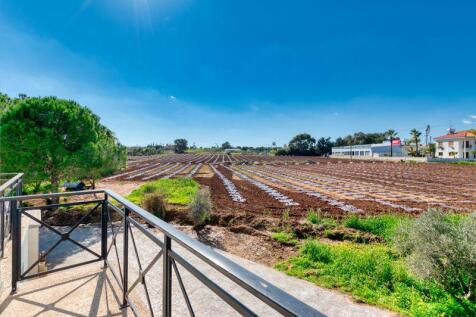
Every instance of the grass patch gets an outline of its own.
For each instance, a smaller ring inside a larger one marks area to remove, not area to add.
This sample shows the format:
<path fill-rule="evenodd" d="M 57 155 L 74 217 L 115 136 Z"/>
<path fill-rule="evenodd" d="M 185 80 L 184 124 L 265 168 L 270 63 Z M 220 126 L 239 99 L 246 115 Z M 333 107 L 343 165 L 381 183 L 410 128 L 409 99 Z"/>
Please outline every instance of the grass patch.
<path fill-rule="evenodd" d="M 373 234 L 382 237 L 389 242 L 399 224 L 406 221 L 412 221 L 408 217 L 396 215 L 382 215 L 370 217 L 360 217 L 353 215 L 344 220 L 344 226 L 348 228 L 352 228 Z"/>
<path fill-rule="evenodd" d="M 133 191 L 127 198 L 137 204 L 141 204 L 144 197 L 149 194 L 158 193 L 164 196 L 166 203 L 182 205 L 188 205 L 192 200 L 199 188 L 199 184 L 194 180 L 190 178 L 170 178 L 168 179 L 161 179 L 145 183 Z"/>
<path fill-rule="evenodd" d="M 281 231 L 279 232 L 273 233 L 271 236 L 272 239 L 277 241 L 283 244 L 287 245 L 291 245 L 293 246 L 297 244 L 299 242 L 294 238 L 293 234 L 287 232 Z"/>
<path fill-rule="evenodd" d="M 308 209 L 307 213 L 307 217 L 306 217 L 309 222 L 309 223 L 314 224 L 318 224 L 320 221 L 320 211 L 319 209 L 316 211 L 311 208 L 312 209 Z"/>
<path fill-rule="evenodd" d="M 411 276 L 408 272 L 402 258 L 397 257 L 389 247 L 381 244 L 373 245 L 364 245 L 347 242 L 336 244 L 327 244 L 311 240 L 305 242 L 300 251 L 300 255 L 292 258 L 275 266 L 276 268 L 289 274 L 329 288 L 338 288 L 346 292 L 352 293 L 356 298 L 364 302 L 388 308 L 410 316 L 474 316 L 476 312 L 476 304 L 454 297 L 434 284 L 420 281 Z"/>
<path fill-rule="evenodd" d="M 456 162 L 449 162 L 450 164 L 461 165 L 474 166 L 476 165 L 476 161 L 458 161 Z"/>

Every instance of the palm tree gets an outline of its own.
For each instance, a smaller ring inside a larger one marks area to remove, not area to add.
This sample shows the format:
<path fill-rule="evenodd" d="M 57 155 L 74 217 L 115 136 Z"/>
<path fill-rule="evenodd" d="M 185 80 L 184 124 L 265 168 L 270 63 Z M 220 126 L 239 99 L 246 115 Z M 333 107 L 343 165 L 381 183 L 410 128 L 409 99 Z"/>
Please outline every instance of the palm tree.
<path fill-rule="evenodd" d="M 385 132 L 386 138 L 387 136 L 390 140 L 391 148 L 391 156 L 393 156 L 393 142 L 392 142 L 395 138 L 397 136 L 397 132 L 395 130 L 391 129 L 390 129 Z"/>
<path fill-rule="evenodd" d="M 422 133 L 416 129 L 413 129 L 410 131 L 411 139 L 415 144 L 416 148 L 415 155 L 418 156 L 419 154 L 419 152 L 418 145 L 420 141 L 420 137 Z"/>

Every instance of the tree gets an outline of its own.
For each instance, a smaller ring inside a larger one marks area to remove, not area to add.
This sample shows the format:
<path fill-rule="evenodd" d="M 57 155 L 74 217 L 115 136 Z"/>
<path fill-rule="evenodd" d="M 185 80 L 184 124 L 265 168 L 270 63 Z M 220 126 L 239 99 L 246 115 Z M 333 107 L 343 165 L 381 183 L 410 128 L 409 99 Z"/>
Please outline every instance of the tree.
<path fill-rule="evenodd" d="M 94 189 L 96 180 L 100 178 L 111 174 L 125 165 L 127 158 L 127 152 L 126 147 L 120 144 L 115 137 L 112 131 L 101 125 L 98 130 L 98 139 L 96 143 L 92 143 L 85 147 L 79 156 L 79 160 L 84 161 L 78 166 L 82 166 L 82 170 L 80 173 L 80 177 L 89 179 L 92 184 L 92 188 Z"/>
<path fill-rule="evenodd" d="M 9 96 L 5 94 L 0 92 L 0 115 L 5 112 L 13 105 L 14 101 Z"/>
<path fill-rule="evenodd" d="M 318 139 L 316 147 L 316 154 L 321 155 L 327 155 L 331 153 L 333 144 L 330 138 L 331 137 L 326 138 L 322 137 Z"/>
<path fill-rule="evenodd" d="M 288 149 L 289 154 L 294 155 L 313 155 L 315 154 L 315 150 L 316 140 L 311 135 L 306 133 L 302 133 L 297 135 L 289 142 Z"/>
<path fill-rule="evenodd" d="M 17 99 L 11 108 L 1 115 L 0 138 L 0 144 L 1 170 L 7 172 L 25 172 L 25 182 L 33 182 L 37 185 L 44 181 L 50 181 L 52 191 L 58 191 L 59 181 L 81 177 L 92 168 L 102 172 L 105 167 L 115 169 L 125 161 L 125 151 L 120 149 L 118 142 L 108 130 L 100 124 L 99 117 L 94 114 L 87 108 L 81 106 L 75 102 L 54 97 L 32 98 Z M 114 164 L 105 164 L 103 160 L 97 159 L 105 148 L 114 149 L 113 154 L 106 154 L 108 160 L 115 160 Z"/>
<path fill-rule="evenodd" d="M 227 141 L 225 142 L 221 145 L 221 149 L 223 150 L 230 149 L 232 148 L 231 144 Z"/>
<path fill-rule="evenodd" d="M 411 141 L 415 144 L 415 156 L 419 156 L 419 149 L 420 137 L 422 133 L 416 129 L 412 129 L 410 132 L 411 137 Z"/>
<path fill-rule="evenodd" d="M 187 150 L 188 146 L 188 144 L 187 140 L 182 138 L 183 139 L 176 139 L 174 142 L 174 149 L 175 153 L 183 153 Z"/>
<path fill-rule="evenodd" d="M 396 130 L 390 129 L 385 132 L 386 137 L 388 137 L 390 141 L 391 151 L 391 155 L 389 156 L 393 156 L 393 141 L 397 136 Z"/>

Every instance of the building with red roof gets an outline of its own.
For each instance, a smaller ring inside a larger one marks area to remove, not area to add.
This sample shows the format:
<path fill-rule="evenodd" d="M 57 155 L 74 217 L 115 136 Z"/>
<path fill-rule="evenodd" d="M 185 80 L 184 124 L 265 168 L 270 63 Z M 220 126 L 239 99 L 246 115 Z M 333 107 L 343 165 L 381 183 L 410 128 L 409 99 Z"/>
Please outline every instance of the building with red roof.
<path fill-rule="evenodd" d="M 437 141 L 436 154 L 436 158 L 468 159 L 476 159 L 476 131 L 472 130 L 456 131 L 452 129 L 449 129 L 449 133 L 445 135 L 435 138 L 436 143 Z"/>

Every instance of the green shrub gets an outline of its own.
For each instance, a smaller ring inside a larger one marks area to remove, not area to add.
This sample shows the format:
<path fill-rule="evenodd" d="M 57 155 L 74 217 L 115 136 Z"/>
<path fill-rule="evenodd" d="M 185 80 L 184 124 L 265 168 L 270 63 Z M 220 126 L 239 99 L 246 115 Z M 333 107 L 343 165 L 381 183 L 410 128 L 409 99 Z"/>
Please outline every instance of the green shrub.
<path fill-rule="evenodd" d="M 312 224 L 318 224 L 320 221 L 320 209 L 317 209 L 317 211 L 315 211 L 311 208 L 312 209 L 308 209 L 307 213 L 307 217 L 306 217 L 308 221 Z"/>
<path fill-rule="evenodd" d="M 272 239 L 277 241 L 283 244 L 288 245 L 295 245 L 297 244 L 297 240 L 295 240 L 293 234 L 287 232 L 281 231 L 274 233 L 271 236 Z"/>
<path fill-rule="evenodd" d="M 364 302 L 381 306 L 412 316 L 476 316 L 476 303 L 466 300 L 456 298 L 433 282 L 418 280 L 409 273 L 404 261 L 392 252 L 390 248 L 384 245 L 358 244 L 347 242 L 335 244 L 327 244 L 314 241 L 307 241 L 300 250 L 300 255 L 274 266 L 290 275 L 305 279 L 322 286 L 341 289 L 346 292 L 350 292 L 356 298 Z"/>
<path fill-rule="evenodd" d="M 149 194 L 145 195 L 142 201 L 142 207 L 156 216 L 161 219 L 165 219 L 167 210 L 166 209 L 166 205 L 164 199 L 162 195 L 157 193 L 151 193 L 153 194 Z"/>
<path fill-rule="evenodd" d="M 355 229 L 370 233 L 384 238 L 388 241 L 392 238 L 396 229 L 401 223 L 408 224 L 409 222 L 409 218 L 395 215 L 382 215 L 363 218 L 356 215 L 353 215 L 345 220 L 344 225 L 346 227 Z"/>
<path fill-rule="evenodd" d="M 395 238 L 395 245 L 400 254 L 407 256 L 407 262 L 412 272 L 423 280 L 435 281 L 444 289 L 455 296 L 465 298 L 476 302 L 476 213 L 462 219 L 447 216 L 444 212 L 434 209 L 430 209 L 419 217 L 411 226 L 402 226 L 398 228 Z"/>
<path fill-rule="evenodd" d="M 210 218 L 211 213 L 213 206 L 209 189 L 208 188 L 204 188 L 197 191 L 189 205 L 189 215 L 193 222 L 196 229 L 201 228 Z"/>

